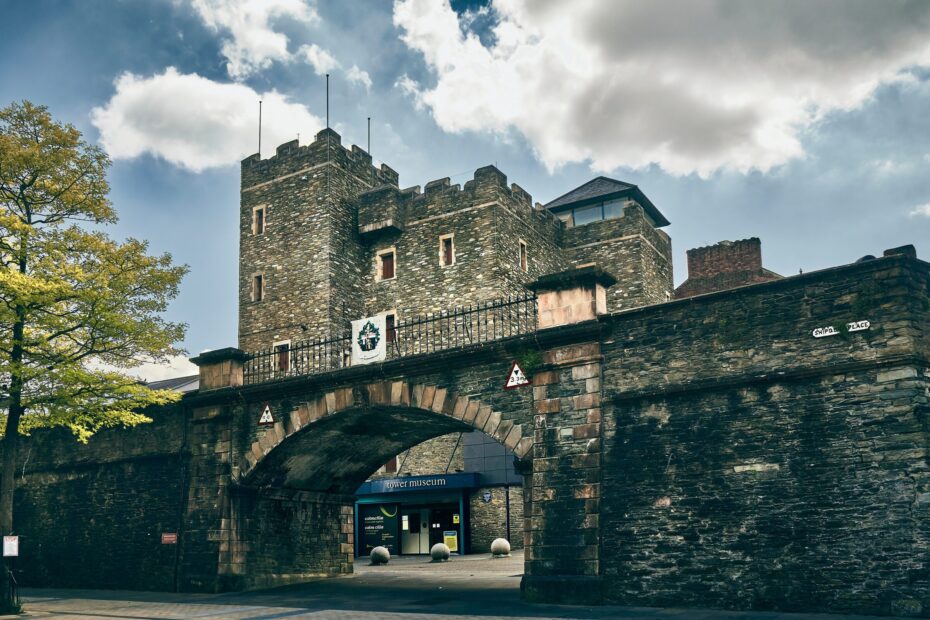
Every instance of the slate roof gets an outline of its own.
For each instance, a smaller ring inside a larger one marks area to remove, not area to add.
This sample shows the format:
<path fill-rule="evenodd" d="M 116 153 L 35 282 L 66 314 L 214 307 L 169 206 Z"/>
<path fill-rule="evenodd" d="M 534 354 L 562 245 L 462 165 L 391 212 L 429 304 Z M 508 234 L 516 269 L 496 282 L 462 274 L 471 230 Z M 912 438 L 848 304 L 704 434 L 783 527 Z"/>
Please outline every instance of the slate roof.
<path fill-rule="evenodd" d="M 643 207 L 646 212 L 659 228 L 671 224 L 637 186 L 603 176 L 599 176 L 544 205 L 544 207 L 556 213 L 561 212 L 573 207 L 604 201 L 610 199 L 628 197 L 633 199 Z"/>
<path fill-rule="evenodd" d="M 146 386 L 152 389 L 171 390 L 175 390 L 184 393 L 194 391 L 199 388 L 199 375 L 190 375 L 192 376 L 179 377 L 170 379 L 148 382 Z"/>

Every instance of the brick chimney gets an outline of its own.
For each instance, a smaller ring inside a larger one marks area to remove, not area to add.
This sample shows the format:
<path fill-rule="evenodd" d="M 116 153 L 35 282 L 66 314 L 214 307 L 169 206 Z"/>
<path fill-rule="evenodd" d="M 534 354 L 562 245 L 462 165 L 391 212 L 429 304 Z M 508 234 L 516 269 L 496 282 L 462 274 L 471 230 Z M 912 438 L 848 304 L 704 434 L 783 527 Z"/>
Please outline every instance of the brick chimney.
<path fill-rule="evenodd" d="M 675 290 L 675 298 L 684 298 L 781 278 L 781 276 L 764 268 L 762 262 L 760 238 L 753 237 L 748 239 L 733 241 L 722 241 L 714 245 L 687 250 L 688 279 Z"/>

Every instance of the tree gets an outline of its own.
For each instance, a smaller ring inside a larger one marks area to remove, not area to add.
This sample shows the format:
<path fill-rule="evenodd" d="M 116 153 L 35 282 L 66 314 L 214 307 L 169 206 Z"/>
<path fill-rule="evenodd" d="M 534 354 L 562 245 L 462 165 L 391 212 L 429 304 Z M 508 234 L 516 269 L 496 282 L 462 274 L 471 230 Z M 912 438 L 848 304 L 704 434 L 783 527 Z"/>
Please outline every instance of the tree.
<path fill-rule="evenodd" d="M 171 403 L 179 397 L 175 392 L 152 390 L 122 371 L 146 361 L 159 361 L 181 352 L 173 345 L 184 336 L 185 325 L 168 322 L 160 316 L 178 292 L 178 286 L 188 267 L 173 265 L 170 255 L 148 256 L 146 243 L 132 238 L 120 244 L 103 233 L 104 225 L 116 222 L 116 214 L 108 198 L 109 187 L 105 177 L 110 161 L 101 149 L 84 141 L 75 127 L 55 122 L 45 107 L 23 101 L 0 110 L 0 401 L 5 403 L 0 484 L 0 529 L 4 535 L 13 533 L 14 472 L 18 457 L 19 436 L 41 427 L 67 426 L 82 443 L 102 428 L 136 425 L 150 420 L 141 412 L 146 406 Z M 11 609 L 8 566 L 3 572 L 0 614 Z"/>

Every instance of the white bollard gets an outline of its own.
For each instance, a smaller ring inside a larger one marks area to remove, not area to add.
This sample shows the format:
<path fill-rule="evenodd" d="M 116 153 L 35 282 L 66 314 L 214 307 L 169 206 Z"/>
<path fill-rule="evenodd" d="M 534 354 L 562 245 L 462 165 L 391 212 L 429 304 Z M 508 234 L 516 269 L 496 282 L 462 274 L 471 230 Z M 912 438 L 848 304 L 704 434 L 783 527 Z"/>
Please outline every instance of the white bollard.
<path fill-rule="evenodd" d="M 390 553 L 388 549 L 382 546 L 379 546 L 372 549 L 370 556 L 371 565 L 380 565 L 387 564 L 390 559 Z"/>
<path fill-rule="evenodd" d="M 437 543 L 431 548 L 430 553 L 433 562 L 444 562 L 449 560 L 451 553 L 449 547 L 442 543 Z"/>

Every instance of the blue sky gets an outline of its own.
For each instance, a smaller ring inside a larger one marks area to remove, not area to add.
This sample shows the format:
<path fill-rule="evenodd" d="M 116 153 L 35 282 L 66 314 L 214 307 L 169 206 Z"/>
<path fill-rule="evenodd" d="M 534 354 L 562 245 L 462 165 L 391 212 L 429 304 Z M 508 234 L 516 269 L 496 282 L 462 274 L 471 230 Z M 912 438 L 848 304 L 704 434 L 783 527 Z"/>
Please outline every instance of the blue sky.
<path fill-rule="evenodd" d="M 676 285 L 686 277 L 684 250 L 725 240 L 761 236 L 766 267 L 786 275 L 842 264 L 911 242 L 924 260 L 930 254 L 930 3 L 847 1 L 760 3 L 723 0 L 635 3 L 580 0 L 571 4 L 547 1 L 448 2 L 444 0 L 330 2 L 309 0 L 40 0 L 3 2 L 4 36 L 0 42 L 0 106 L 22 98 L 48 106 L 56 118 L 72 123 L 111 154 L 112 198 L 121 218 L 111 234 L 148 239 L 154 252 L 167 252 L 192 268 L 169 314 L 190 326 L 184 346 L 192 353 L 236 344 L 238 160 L 256 150 L 257 101 L 264 99 L 263 155 L 299 133 L 303 143 L 320 128 L 324 114 L 324 72 L 331 72 L 331 122 L 346 144 L 365 144 L 365 118 L 372 116 L 372 155 L 399 171 L 403 187 L 447 176 L 461 184 L 479 167 L 492 162 L 543 203 L 600 174 L 638 184 L 672 223 Z"/>

